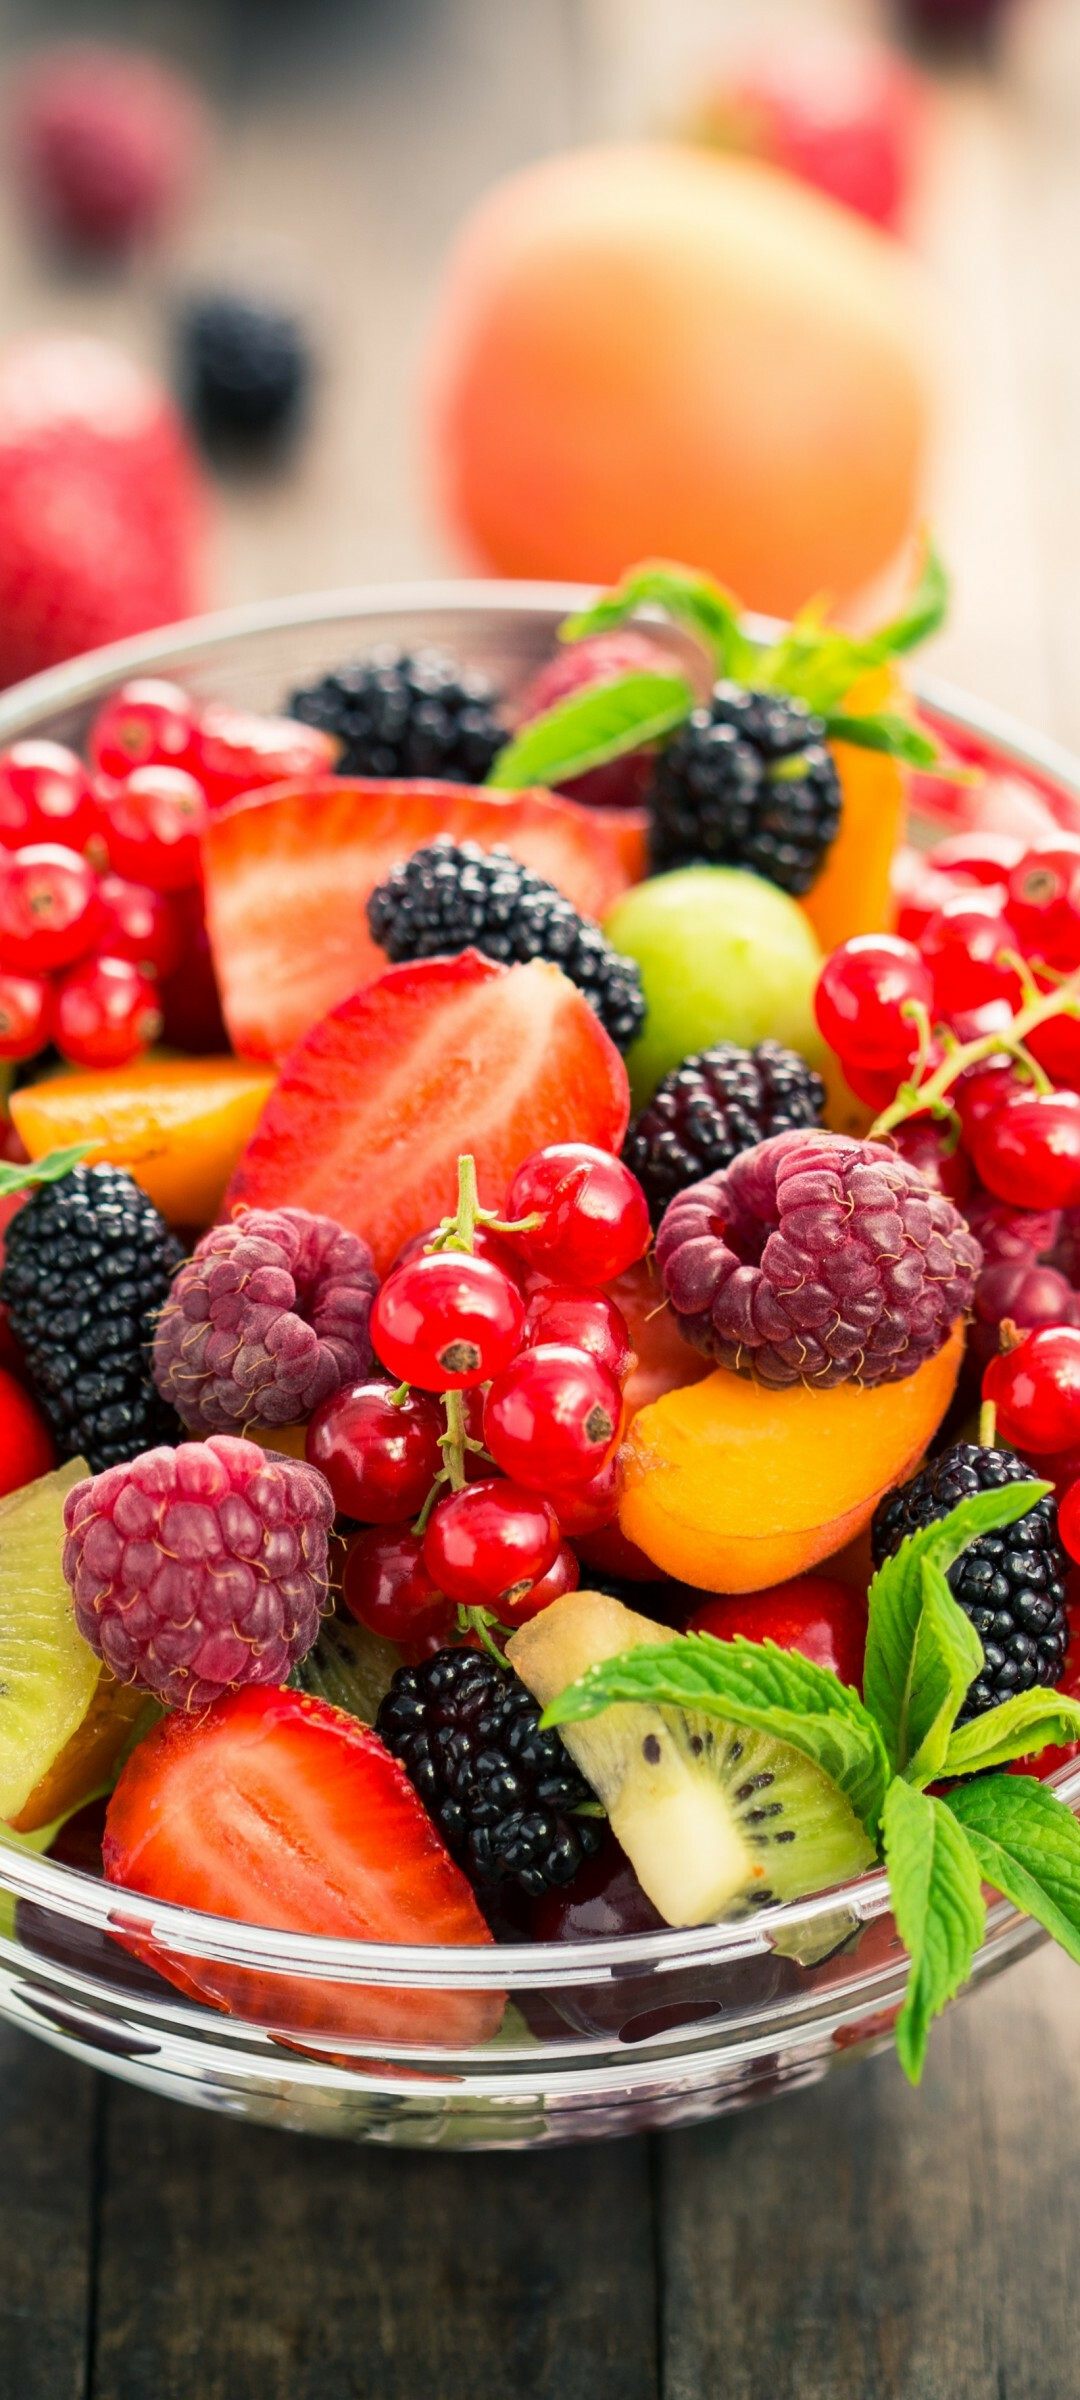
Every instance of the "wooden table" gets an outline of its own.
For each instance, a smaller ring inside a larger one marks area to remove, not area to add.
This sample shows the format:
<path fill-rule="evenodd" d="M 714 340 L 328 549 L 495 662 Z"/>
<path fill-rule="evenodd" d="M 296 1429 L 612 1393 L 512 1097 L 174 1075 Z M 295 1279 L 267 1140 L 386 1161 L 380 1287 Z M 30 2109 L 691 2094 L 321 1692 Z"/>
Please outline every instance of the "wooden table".
<path fill-rule="evenodd" d="M 935 2039 L 923 2093 L 908 2092 L 891 2058 L 846 2068 L 820 2089 L 714 2128 L 536 2157 L 366 2154 L 247 2128 L 157 2102 L 24 2040 L 0 2033 L 0 2400 L 593 2400 L 1063 2400 L 1080 2390 L 1075 2242 L 1080 2225 L 1080 1982 L 1045 1950 L 953 2014 Z M 570 140 L 657 122 L 741 12 L 733 0 L 253 0 L 198 0 L 152 13 L 130 1 L 100 16 L 137 37 L 153 19 L 219 91 L 229 128 L 203 214 L 161 279 L 107 286 L 51 278 L 0 203 L 3 330 L 71 323 L 111 333 L 163 359 L 168 286 L 260 260 L 308 291 L 325 361 L 316 435 L 285 476 L 222 487 L 221 593 L 238 597 L 436 569 L 448 563 L 424 513 L 410 402 L 424 316 L 449 225 L 495 173 Z M 960 680 L 1080 744 L 1080 336 L 1075 263 L 1080 250 L 1080 11 L 1063 0 L 1037 0 L 997 85 L 961 75 L 944 86 L 919 238 L 945 291 L 943 365 L 950 407 L 934 512 L 957 575 L 957 611 L 936 663 Z M 0 0 L 3 53 L 50 22 L 86 24 L 86 9 Z"/>

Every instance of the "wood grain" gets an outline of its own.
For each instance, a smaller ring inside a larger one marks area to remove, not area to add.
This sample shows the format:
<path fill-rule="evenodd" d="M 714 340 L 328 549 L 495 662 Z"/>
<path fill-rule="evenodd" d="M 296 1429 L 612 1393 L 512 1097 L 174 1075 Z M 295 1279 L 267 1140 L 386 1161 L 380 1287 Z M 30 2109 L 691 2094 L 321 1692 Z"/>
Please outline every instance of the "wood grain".
<path fill-rule="evenodd" d="M 104 2098 L 104 2087 L 90 2072 L 0 2026 L 0 2400 L 85 2400 L 93 2261 L 92 2228 L 97 2147 L 96 2130 Z"/>

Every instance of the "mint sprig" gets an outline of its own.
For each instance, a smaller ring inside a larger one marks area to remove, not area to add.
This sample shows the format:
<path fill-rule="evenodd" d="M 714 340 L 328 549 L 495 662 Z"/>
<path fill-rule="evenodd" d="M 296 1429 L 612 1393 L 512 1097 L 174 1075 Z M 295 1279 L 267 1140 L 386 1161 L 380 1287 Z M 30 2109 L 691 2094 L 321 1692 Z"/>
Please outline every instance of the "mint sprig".
<path fill-rule="evenodd" d="M 593 1666 L 547 1708 L 542 1722 L 550 1727 L 582 1722 L 614 1704 L 645 1703 L 708 1714 L 771 1736 L 812 1760 L 838 1787 L 878 1848 L 889 1875 L 896 1922 L 912 1963 L 897 2027 L 897 2050 L 908 2079 L 919 2082 L 931 2022 L 966 1979 L 984 1929 L 983 1879 L 1041 1924 L 1080 1961 L 1080 1826 L 1051 1788 L 1027 1778 L 988 1772 L 1054 1744 L 1080 1741 L 1080 1702 L 1054 1691 L 1031 1690 L 957 1726 L 967 1691 L 983 1666 L 983 1644 L 947 1585 L 947 1571 L 971 1542 L 1026 1515 L 1052 1487 L 1036 1479 L 969 1496 L 944 1518 L 917 1530 L 877 1572 L 869 1588 L 863 1698 L 825 1669 L 774 1645 L 691 1633 L 644 1645 Z M 942 1798 L 924 1787 L 961 1777 Z"/>
<path fill-rule="evenodd" d="M 591 1667 L 548 1708 L 541 1723 L 546 1727 L 582 1722 L 612 1703 L 654 1703 L 718 1717 L 772 1735 L 808 1757 L 843 1793 L 868 1831 L 876 1833 L 888 1779 L 888 1762 L 878 1727 L 854 1691 L 829 1670 L 768 1642 L 758 1644 L 739 1636 L 727 1642 L 706 1633 L 691 1633 L 662 1644 L 643 1646 Z"/>
<path fill-rule="evenodd" d="M 0 1198 L 17 1192 L 58 1181 L 89 1156 L 96 1145 L 90 1142 L 82 1142 L 51 1152 L 37 1160 L 21 1164 L 0 1163 Z"/>
<path fill-rule="evenodd" d="M 646 609 L 687 634 L 704 650 L 711 677 L 781 692 L 801 701 L 823 721 L 827 738 L 886 754 L 916 768 L 942 767 L 936 743 L 897 709 L 853 709 L 850 695 L 862 676 L 906 652 L 937 630 L 946 612 L 949 586 L 939 556 L 927 543 L 918 581 L 902 612 L 868 636 L 854 636 L 828 625 L 826 601 L 812 599 L 774 644 L 762 644 L 749 633 L 734 595 L 707 575 L 670 561 L 647 561 L 631 569 L 612 590 L 562 623 L 560 638 L 571 643 L 618 628 Z M 690 679 L 643 671 L 584 688 L 529 722 L 498 756 L 486 781 L 502 789 L 562 781 L 670 734 L 697 703 Z"/>

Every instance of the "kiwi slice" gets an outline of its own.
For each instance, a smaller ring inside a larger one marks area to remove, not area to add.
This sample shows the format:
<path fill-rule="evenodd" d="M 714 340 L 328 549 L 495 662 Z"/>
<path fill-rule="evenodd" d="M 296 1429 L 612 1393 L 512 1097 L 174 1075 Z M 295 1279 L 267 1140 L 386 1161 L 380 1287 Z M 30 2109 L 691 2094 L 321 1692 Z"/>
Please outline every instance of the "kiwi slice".
<path fill-rule="evenodd" d="M 586 1722 L 560 1728 L 566 1746 L 599 1798 L 647 1896 L 667 1923 L 678 1926 L 732 1919 L 833 1886 L 873 1865 L 875 1850 L 844 1796 L 814 1764 L 785 1743 L 710 1716 L 651 1705 L 619 1703 Z M 506 1653 L 524 1683 L 545 1706 L 590 1665 L 639 1645 L 671 1640 L 670 1630 L 636 1614 L 608 1595 L 579 1591 L 558 1600 L 515 1634 Z"/>
<path fill-rule="evenodd" d="M 78 1631 L 62 1566 L 64 1498 L 71 1487 L 90 1472 L 82 1459 L 77 1460 L 0 1500 L 0 1822 L 17 1819 L 33 1792 L 87 1717 L 101 1673 L 101 1662 Z"/>
<path fill-rule="evenodd" d="M 373 1726 L 380 1703 L 387 1692 L 394 1672 L 403 1662 L 402 1652 L 393 1644 L 346 1617 L 332 1616 L 323 1621 L 315 1645 L 292 1672 L 291 1685 Z"/>

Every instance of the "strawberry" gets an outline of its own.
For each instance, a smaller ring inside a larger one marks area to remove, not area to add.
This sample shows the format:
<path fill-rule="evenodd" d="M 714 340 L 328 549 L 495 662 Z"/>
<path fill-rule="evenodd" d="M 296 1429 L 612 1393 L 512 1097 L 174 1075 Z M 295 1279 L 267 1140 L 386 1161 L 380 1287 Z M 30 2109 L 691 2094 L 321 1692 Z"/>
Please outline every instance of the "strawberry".
<path fill-rule="evenodd" d="M 539 669 L 522 696 L 517 713 L 518 729 L 584 688 L 609 682 L 632 672 L 687 673 L 686 656 L 632 625 L 563 645 Z M 650 746 L 629 752 L 570 779 L 560 787 L 566 795 L 592 807 L 617 811 L 619 821 L 644 821 L 640 818 L 654 772 L 655 750 Z"/>
<path fill-rule="evenodd" d="M 120 350 L 93 338 L 42 337 L 19 344 L 0 362 L 0 683 L 7 684 L 90 648 L 193 613 L 204 603 L 202 552 L 208 517 L 207 488 L 172 404 L 157 381 Z"/>
<path fill-rule="evenodd" d="M 740 1635 L 754 1642 L 770 1641 L 836 1673 L 840 1680 L 861 1690 L 867 1619 L 865 1600 L 851 1587 L 828 1575 L 807 1574 L 757 1592 L 709 1600 L 691 1619 L 688 1630 L 709 1633 L 723 1640 Z"/>
<path fill-rule="evenodd" d="M 212 809 L 253 791 L 297 779 L 321 779 L 331 774 L 340 745 L 332 736 L 291 719 L 263 716 L 212 703 L 204 710 L 196 728 L 192 771 L 203 786 Z"/>
<path fill-rule="evenodd" d="M 645 872 L 643 837 L 610 830 L 594 813 L 552 795 L 487 793 L 442 783 L 384 782 L 329 778 L 311 785 L 284 788 L 216 812 L 203 842 L 207 919 L 226 1021 L 233 1047 L 246 1056 L 279 1057 L 328 1010 L 383 972 L 385 957 L 366 929 L 366 900 L 394 865 L 442 833 L 491 848 L 501 844 L 549 880 L 583 913 L 599 919 L 625 889 Z"/>
<path fill-rule="evenodd" d="M 459 1154 L 474 1155 L 483 1204 L 498 1205 L 518 1164 L 541 1146 L 571 1139 L 618 1153 L 628 1122 L 628 1084 L 623 1061 L 583 996 L 556 968 L 539 960 L 507 969 L 471 950 L 450 959 L 437 958 L 395 967 L 326 1016 L 294 1049 L 233 1176 L 222 1208 L 303 1206 L 365 1236 L 382 1275 L 411 1236 L 439 1221 L 454 1208 Z"/>
<path fill-rule="evenodd" d="M 235 1921 L 328 1939 L 477 1947 L 493 1941 L 467 1880 L 453 1861 L 402 1769 L 371 1730 L 332 1706 L 291 1690 L 253 1686 L 224 1697 L 202 1716 L 169 1715 L 134 1749 L 108 1806 L 103 1853 L 106 1880 L 131 1892 Z M 384 2040 L 466 2046 L 490 2038 L 501 2018 L 503 1999 L 498 1990 L 421 1991 L 283 1978 L 188 1955 L 181 1965 L 139 1927 L 138 1913 L 126 1910 L 124 1945 L 180 1988 L 233 2014 L 334 2040 Z"/>
<path fill-rule="evenodd" d="M 785 170 L 877 224 L 894 231 L 902 222 L 922 134 L 925 103 L 923 88 L 914 71 L 888 46 L 830 26 L 784 25 L 781 35 L 760 41 L 713 87 L 699 116 L 697 131 L 720 147 L 750 152 Z"/>

